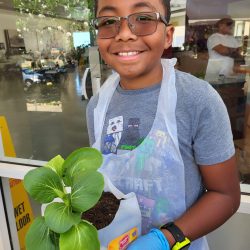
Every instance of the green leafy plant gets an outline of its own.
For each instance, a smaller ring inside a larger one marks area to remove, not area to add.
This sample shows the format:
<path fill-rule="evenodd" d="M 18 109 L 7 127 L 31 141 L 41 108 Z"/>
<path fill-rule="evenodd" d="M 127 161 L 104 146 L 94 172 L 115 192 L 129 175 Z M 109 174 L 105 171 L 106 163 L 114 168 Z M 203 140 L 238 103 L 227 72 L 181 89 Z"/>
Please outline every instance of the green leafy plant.
<path fill-rule="evenodd" d="M 34 1 L 26 0 L 13 0 L 13 4 L 14 8 L 20 11 L 20 12 L 36 14 L 43 14 L 47 15 L 60 16 L 60 13 L 66 13 L 71 12 L 77 8 L 81 8 L 81 10 L 83 10 L 88 7 L 86 6 L 89 4 L 85 1 L 73 0 L 42 0 L 44 1 L 38 0 L 32 0 Z"/>
<path fill-rule="evenodd" d="M 24 178 L 24 185 L 26 190 L 33 199 L 43 204 L 49 203 L 46 207 L 44 215 L 36 218 L 30 227 L 26 237 L 26 249 L 29 250 L 84 250 L 95 250 L 100 249 L 100 244 L 98 237 L 97 229 L 89 222 L 81 219 L 82 213 L 90 209 L 97 203 L 101 196 L 104 188 L 104 179 L 101 173 L 97 171 L 102 163 L 102 155 L 98 150 L 91 148 L 82 148 L 71 153 L 65 161 L 61 156 L 57 156 L 48 162 L 45 166 L 29 171 Z"/>

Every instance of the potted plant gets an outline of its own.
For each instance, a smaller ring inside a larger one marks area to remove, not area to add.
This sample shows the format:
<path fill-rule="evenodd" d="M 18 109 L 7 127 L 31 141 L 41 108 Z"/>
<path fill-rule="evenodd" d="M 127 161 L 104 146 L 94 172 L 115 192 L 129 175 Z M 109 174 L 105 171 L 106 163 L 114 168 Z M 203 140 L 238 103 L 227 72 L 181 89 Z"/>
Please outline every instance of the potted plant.
<path fill-rule="evenodd" d="M 124 239 L 129 237 L 128 243 L 135 239 L 140 233 L 140 212 L 136 197 L 133 193 L 124 195 L 112 185 L 109 179 L 99 172 L 98 170 L 102 163 L 102 155 L 98 150 L 91 148 L 81 148 L 70 154 L 65 160 L 59 155 L 50 160 L 45 166 L 29 171 L 24 178 L 24 187 L 33 199 L 42 204 L 43 215 L 36 218 L 30 227 L 26 237 L 26 250 L 72 250 L 90 250 L 107 249 L 110 242 L 119 245 Z M 103 191 L 115 194 L 116 198 L 121 199 L 123 204 L 120 210 L 119 203 L 114 215 L 115 219 L 109 225 L 97 231 L 96 227 L 84 215 L 94 208 L 100 206 L 100 199 L 103 195 Z M 128 225 L 120 225 L 119 218 L 123 222 L 125 217 Z M 129 208 L 131 208 L 131 203 L 134 207 L 131 215 L 131 209 L 126 210 L 126 202 Z"/>

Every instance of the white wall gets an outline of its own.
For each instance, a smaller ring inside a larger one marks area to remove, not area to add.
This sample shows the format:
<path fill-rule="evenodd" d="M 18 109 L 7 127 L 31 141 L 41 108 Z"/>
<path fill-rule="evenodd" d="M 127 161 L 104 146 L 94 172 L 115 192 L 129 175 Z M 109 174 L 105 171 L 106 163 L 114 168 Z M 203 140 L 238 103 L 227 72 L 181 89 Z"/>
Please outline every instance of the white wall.
<path fill-rule="evenodd" d="M 210 250 L 245 250 L 250 249 L 250 214 L 237 213 L 222 226 L 218 229 L 212 233 L 208 235 L 208 240 L 210 248 Z"/>
<path fill-rule="evenodd" d="M 182 13 L 177 13 L 172 15 L 171 18 L 170 23 L 172 23 L 174 25 L 175 29 L 173 43 L 173 47 L 182 47 L 183 44 L 185 40 L 185 16 L 186 12 L 180 12 Z"/>
<path fill-rule="evenodd" d="M 244 0 L 242 1 L 235 1 L 231 3 L 229 3 L 228 8 L 228 14 L 233 18 L 250 18 L 250 0 Z"/>
<path fill-rule="evenodd" d="M 15 29 L 16 31 L 16 23 L 17 17 L 13 15 L 8 14 L 8 12 L 1 10 L 0 11 L 0 43 L 4 43 L 6 49 L 6 44 L 5 40 L 4 31 L 6 29 Z"/>

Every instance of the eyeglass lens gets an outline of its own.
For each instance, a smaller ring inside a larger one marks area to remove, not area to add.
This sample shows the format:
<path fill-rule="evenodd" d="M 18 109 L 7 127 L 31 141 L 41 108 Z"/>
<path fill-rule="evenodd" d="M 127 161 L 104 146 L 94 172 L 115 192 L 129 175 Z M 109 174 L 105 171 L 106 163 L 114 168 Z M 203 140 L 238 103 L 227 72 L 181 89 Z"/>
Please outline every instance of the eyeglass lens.
<path fill-rule="evenodd" d="M 158 20 L 157 21 L 158 18 L 156 13 L 137 13 L 129 15 L 127 18 L 125 17 L 100 17 L 96 19 L 96 26 L 98 30 L 98 37 L 101 38 L 111 38 L 116 36 L 119 32 L 121 24 L 121 19 L 127 19 L 128 23 L 128 25 L 132 33 L 138 36 L 144 36 L 152 34 L 156 31 Z"/>

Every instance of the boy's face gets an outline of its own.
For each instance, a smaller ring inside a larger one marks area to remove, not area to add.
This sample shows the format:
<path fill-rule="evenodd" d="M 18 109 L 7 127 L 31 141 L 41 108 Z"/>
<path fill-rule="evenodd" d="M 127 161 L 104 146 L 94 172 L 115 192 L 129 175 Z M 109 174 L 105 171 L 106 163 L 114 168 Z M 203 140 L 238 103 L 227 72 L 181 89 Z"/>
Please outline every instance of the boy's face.
<path fill-rule="evenodd" d="M 119 32 L 115 37 L 107 39 L 98 38 L 97 40 L 100 52 L 102 57 L 108 65 L 109 65 L 119 73 L 121 77 L 121 83 L 124 85 L 129 82 L 133 82 L 137 85 L 132 88 L 141 88 L 141 83 L 145 88 L 145 83 L 149 85 L 161 81 L 162 75 L 160 75 L 162 71 L 160 59 L 164 49 L 166 49 L 171 45 L 172 41 L 173 30 L 172 26 L 166 26 L 163 22 L 158 22 L 156 31 L 153 34 L 144 36 L 138 36 L 132 33 L 129 28 L 127 20 L 122 20 Z M 97 17 L 106 16 L 119 16 L 124 17 L 134 13 L 143 12 L 158 12 L 162 15 L 165 16 L 164 6 L 160 0 L 99 0 L 98 3 Z"/>

